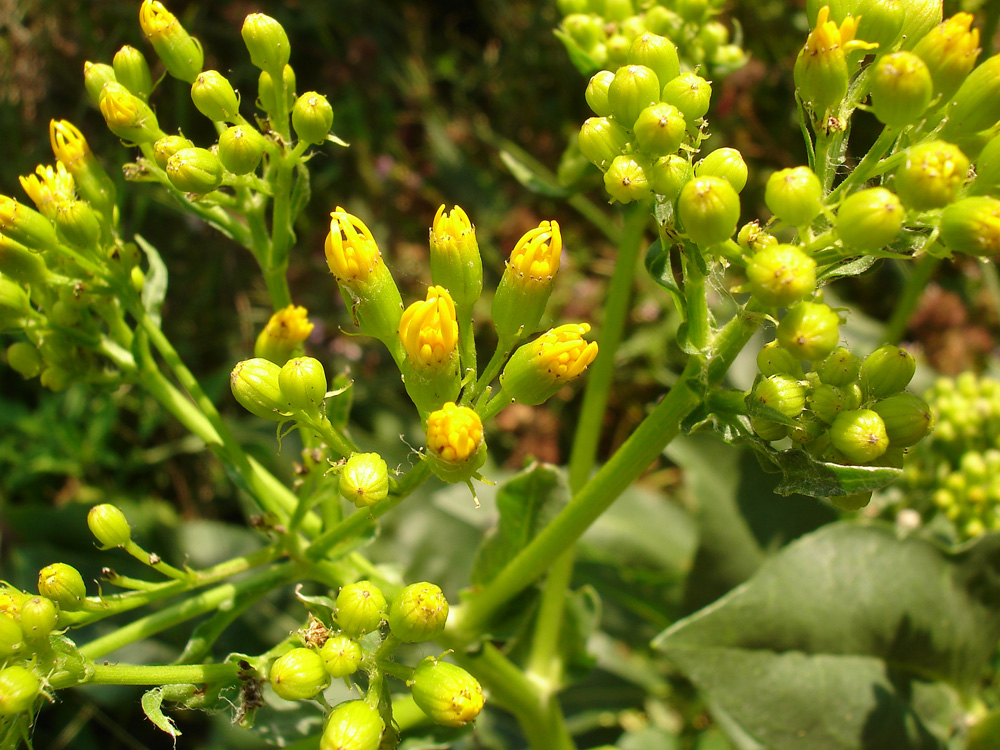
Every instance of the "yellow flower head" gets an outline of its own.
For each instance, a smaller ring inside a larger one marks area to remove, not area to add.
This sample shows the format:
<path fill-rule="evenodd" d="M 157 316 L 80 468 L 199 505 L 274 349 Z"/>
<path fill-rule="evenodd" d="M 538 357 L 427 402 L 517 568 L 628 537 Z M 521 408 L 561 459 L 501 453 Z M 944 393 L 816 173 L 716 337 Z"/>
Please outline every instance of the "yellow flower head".
<path fill-rule="evenodd" d="M 180 25 L 175 16 L 158 0 L 144 0 L 140 8 L 139 15 L 140 26 L 148 39 L 165 36 L 171 32 L 174 26 Z"/>
<path fill-rule="evenodd" d="M 460 254 L 462 248 L 470 242 L 475 243 L 475 229 L 465 211 L 460 207 L 456 205 L 449 215 L 446 211 L 443 203 L 437 211 L 430 232 L 430 243 L 432 251 L 438 250 L 453 254 Z"/>
<path fill-rule="evenodd" d="M 308 311 L 302 306 L 289 305 L 273 314 L 256 340 L 254 353 L 256 357 L 264 358 L 281 365 L 291 358 L 313 331 L 314 325 L 308 321 Z"/>
<path fill-rule="evenodd" d="M 368 284 L 382 260 L 378 247 L 368 227 L 358 218 L 338 206 L 331 214 L 330 230 L 325 242 L 325 253 L 328 265 L 338 282 L 353 287 L 363 286 Z"/>
<path fill-rule="evenodd" d="M 35 174 L 19 177 L 22 187 L 41 212 L 48 216 L 55 213 L 56 204 L 62 201 L 70 201 L 74 199 L 75 185 L 73 177 L 62 162 L 57 162 L 55 169 L 50 165 L 40 165 L 36 167 Z"/>
<path fill-rule="evenodd" d="M 52 150 L 58 161 L 64 163 L 70 171 L 74 170 L 90 157 L 91 153 L 86 140 L 78 128 L 68 121 L 64 120 L 51 120 L 49 128 L 50 139 Z"/>
<path fill-rule="evenodd" d="M 558 270 L 562 247 L 562 242 L 558 222 L 553 221 L 542 221 L 539 226 L 525 233 L 517 243 L 510 256 L 508 267 L 518 281 L 523 285 L 549 286 Z"/>
<path fill-rule="evenodd" d="M 123 86 L 114 82 L 107 82 L 103 88 L 104 93 L 100 103 L 100 110 L 110 128 L 131 128 L 141 125 L 141 114 L 139 106 L 139 100 Z"/>
<path fill-rule="evenodd" d="M 431 413 L 427 422 L 426 439 L 428 448 L 434 456 L 450 463 L 464 462 L 477 453 L 483 442 L 483 427 L 480 418 L 476 412 L 468 407 L 458 406 L 453 402 L 447 402 L 440 409 Z"/>
<path fill-rule="evenodd" d="M 420 368 L 439 370 L 449 365 L 456 351 L 458 336 L 458 327 L 454 302 L 446 288 L 438 286 L 432 286 L 428 289 L 426 301 L 412 303 L 403 313 L 399 325 L 399 336 L 408 357 L 413 364 Z"/>
<path fill-rule="evenodd" d="M 596 358 L 598 351 L 597 342 L 586 342 L 582 336 L 590 331 L 590 325 L 586 323 L 561 325 L 542 334 L 532 345 L 537 366 L 552 382 L 564 383 L 577 378 Z"/>
<path fill-rule="evenodd" d="M 843 56 L 855 50 L 869 50 L 877 48 L 877 44 L 855 39 L 860 17 L 848 15 L 838 27 L 835 21 L 829 20 L 830 6 L 823 6 L 818 13 L 816 25 L 808 37 L 805 47 L 807 53 L 818 56 Z"/>

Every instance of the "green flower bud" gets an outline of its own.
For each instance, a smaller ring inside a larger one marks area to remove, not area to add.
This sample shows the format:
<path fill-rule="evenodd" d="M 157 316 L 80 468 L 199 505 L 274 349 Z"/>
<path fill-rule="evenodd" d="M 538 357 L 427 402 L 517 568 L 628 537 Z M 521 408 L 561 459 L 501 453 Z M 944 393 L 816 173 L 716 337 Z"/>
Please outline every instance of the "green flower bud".
<path fill-rule="evenodd" d="M 88 61 L 84 63 L 84 76 L 85 86 L 89 97 L 95 106 L 99 106 L 103 93 L 103 88 L 106 83 L 116 81 L 114 68 L 110 65 L 103 63 L 93 63 Z"/>
<path fill-rule="evenodd" d="M 614 158 L 604 174 L 604 181 L 605 189 L 612 198 L 624 204 L 648 197 L 651 193 L 649 181 L 645 170 L 633 156 L 621 155 Z"/>
<path fill-rule="evenodd" d="M 105 81 L 114 80 L 126 87 L 130 92 L 144 100 L 148 100 L 153 86 L 151 74 L 147 61 L 141 52 L 133 47 L 125 45 L 115 55 L 113 61 L 113 71 L 114 77 Z M 85 67 L 85 78 L 87 72 Z"/>
<path fill-rule="evenodd" d="M 294 648 L 273 662 L 269 674 L 271 685 L 277 695 L 288 702 L 312 698 L 326 688 L 330 683 L 330 676 L 326 671 L 323 659 L 316 651 L 306 648 Z"/>
<path fill-rule="evenodd" d="M 606 21 L 618 23 L 624 25 L 627 20 L 634 16 L 635 9 L 631 0 L 604 0 L 603 15 Z"/>
<path fill-rule="evenodd" d="M 976 160 L 975 168 L 976 176 L 969 189 L 969 194 L 974 195 L 996 194 L 1000 192 L 1000 134 L 986 143 Z"/>
<path fill-rule="evenodd" d="M 816 371 L 822 383 L 840 387 L 849 385 L 857 380 L 860 372 L 861 364 L 861 359 L 844 347 L 837 347 L 816 367 Z"/>
<path fill-rule="evenodd" d="M 55 223 L 58 236 L 70 245 L 82 249 L 88 249 L 96 247 L 102 235 L 102 225 L 100 219 L 89 203 L 77 200 L 60 201 L 56 206 Z"/>
<path fill-rule="evenodd" d="M 51 222 L 39 212 L 6 196 L 0 195 L 0 233 L 33 250 L 43 250 L 59 243 L 56 234 Z"/>
<path fill-rule="evenodd" d="M 597 45 L 605 42 L 607 38 L 603 19 L 591 13 L 571 14 L 563 19 L 562 28 L 568 36 L 586 51 L 590 51 Z"/>
<path fill-rule="evenodd" d="M 614 121 L 605 117 L 588 118 L 581 127 L 578 141 L 581 152 L 592 163 L 603 171 L 607 169 L 612 160 L 621 154 L 628 144 L 629 140 L 629 135 L 621 125 Z"/>
<path fill-rule="evenodd" d="M 907 0 L 856 0 L 853 15 L 858 18 L 858 26 L 857 37 L 866 41 L 879 44 L 877 54 L 883 54 L 890 51 L 901 38 L 904 22 L 908 9 Z"/>
<path fill-rule="evenodd" d="M 878 250 L 890 244 L 899 234 L 902 228 L 905 216 L 905 211 L 901 202 L 895 194 L 881 186 L 859 191 L 847 197 L 841 204 L 837 214 L 836 225 L 837 232 L 846 247 L 863 252 Z"/>
<path fill-rule="evenodd" d="M 769 442 L 780 440 L 787 437 L 788 431 L 786 425 L 769 420 L 751 416 L 750 420 L 752 429 L 762 439 Z"/>
<path fill-rule="evenodd" d="M 720 47 L 727 45 L 730 38 L 728 28 L 723 24 L 717 21 L 709 21 L 703 25 L 696 35 L 696 42 L 700 43 L 704 56 L 709 59 L 713 58 Z"/>
<path fill-rule="evenodd" d="M 179 150 L 168 159 L 166 170 L 167 176 L 173 186 L 182 191 L 202 195 L 212 192 L 222 184 L 224 171 L 218 157 L 209 150 L 195 147 Z"/>
<path fill-rule="evenodd" d="M 680 111 L 672 105 L 661 102 L 657 102 L 642 110 L 635 122 L 633 129 L 639 146 L 644 154 L 651 157 L 676 153 L 683 142 L 687 129 L 687 125 Z"/>
<path fill-rule="evenodd" d="M 86 587 L 80 573 L 73 567 L 64 563 L 55 563 L 41 569 L 38 580 L 38 590 L 41 595 L 54 601 L 64 611 L 75 611 L 81 608 L 83 600 L 86 595 Z"/>
<path fill-rule="evenodd" d="M 385 461 L 378 453 L 353 453 L 348 459 L 341 472 L 339 480 L 339 490 L 341 495 L 359 508 L 372 506 L 387 498 L 389 489 L 388 469 Z"/>
<path fill-rule="evenodd" d="M 712 91 L 710 83 L 703 78 L 692 72 L 686 72 L 669 79 L 663 86 L 661 94 L 662 101 L 673 105 L 681 112 L 688 123 L 693 123 L 707 114 L 710 106 Z"/>
<path fill-rule="evenodd" d="M 561 14 L 564 16 L 570 15 L 576 13 L 584 13 L 588 12 L 589 8 L 588 0 L 558 0 L 557 6 Z"/>
<path fill-rule="evenodd" d="M 860 368 L 859 381 L 864 394 L 869 398 L 883 399 L 905 389 L 915 373 L 916 364 L 912 355 L 904 349 L 890 345 L 883 345 L 865 358 Z"/>
<path fill-rule="evenodd" d="M 849 73 L 841 30 L 846 23 L 839 27 L 836 22 L 828 20 L 828 8 L 824 7 L 820 12 L 804 47 L 797 57 L 793 70 L 795 83 L 802 101 L 809 103 L 818 120 L 831 107 L 843 100 L 848 90 Z"/>
<path fill-rule="evenodd" d="M 363 657 L 361 645 L 358 641 L 342 634 L 337 634 L 329 637 L 320 649 L 320 655 L 324 663 L 327 673 L 333 678 L 340 678 L 353 674 L 359 669 Z"/>
<path fill-rule="evenodd" d="M 653 5 L 646 10 L 645 15 L 646 27 L 650 32 L 670 38 L 677 38 L 684 25 L 684 19 L 673 10 L 660 5 Z"/>
<path fill-rule="evenodd" d="M 137 144 L 152 142 L 162 137 L 155 114 L 144 101 L 132 93 L 122 84 L 115 82 L 107 82 L 104 87 L 99 106 L 108 127 L 114 134 L 125 141 Z"/>
<path fill-rule="evenodd" d="M 279 74 L 289 62 L 290 54 L 290 45 L 286 32 L 278 21 L 262 13 L 254 13 L 247 16 L 241 29 L 241 34 L 250 55 L 251 61 L 254 66 L 273 75 Z"/>
<path fill-rule="evenodd" d="M 378 750 L 385 727 L 384 722 L 377 707 L 371 706 L 361 699 L 341 703 L 334 708 L 326 721 L 319 745 L 320 750 Z"/>
<path fill-rule="evenodd" d="M 889 440 L 883 420 L 875 411 L 863 409 L 843 412 L 836 418 L 830 429 L 830 438 L 834 447 L 853 463 L 862 464 L 870 463 L 884 454 L 888 448 Z"/>
<path fill-rule="evenodd" d="M 157 140 L 153 145 L 154 159 L 159 167 L 165 170 L 170 157 L 179 151 L 195 147 L 194 143 L 188 139 L 181 136 L 175 136 L 171 135 Z"/>
<path fill-rule="evenodd" d="M 278 375 L 278 383 L 287 411 L 299 411 L 311 416 L 318 416 L 326 395 L 328 382 L 324 367 L 320 361 L 311 357 L 298 357 L 288 360 L 281 368 Z"/>
<path fill-rule="evenodd" d="M 719 177 L 707 176 L 694 178 L 686 184 L 682 190 L 678 202 L 678 212 L 686 233 L 691 240 L 703 248 L 728 240 L 735 232 L 740 213 L 740 205 L 738 193 L 729 182 Z"/>
<path fill-rule="evenodd" d="M 871 85 L 872 108 L 877 118 L 886 125 L 895 128 L 903 128 L 917 122 L 929 106 L 934 91 L 930 72 L 919 56 L 909 52 L 901 51 L 884 56 L 874 63 Z"/>
<path fill-rule="evenodd" d="M 777 341 L 773 340 L 764 346 L 756 357 L 756 363 L 761 374 L 767 377 L 779 374 L 787 374 L 799 378 L 804 377 L 800 361 L 786 349 L 782 348 Z"/>
<path fill-rule="evenodd" d="M 812 389 L 808 399 L 810 408 L 817 418 L 827 424 L 832 424 L 836 418 L 846 408 L 846 400 L 842 390 L 830 384 L 821 384 Z"/>
<path fill-rule="evenodd" d="M 26 379 L 37 377 L 41 371 L 44 363 L 35 346 L 27 342 L 17 342 L 8 347 L 6 354 L 8 365 Z"/>
<path fill-rule="evenodd" d="M 143 0 L 139 13 L 140 26 L 168 71 L 172 76 L 188 83 L 193 83 L 202 69 L 204 60 L 203 50 L 198 40 L 190 36 L 172 13 L 167 10 L 159 0 Z"/>
<path fill-rule="evenodd" d="M 232 370 L 230 382 L 233 395 L 242 406 L 254 415 L 273 421 L 283 421 L 288 418 L 286 411 L 286 402 L 281 390 L 278 379 L 281 368 L 275 363 L 259 357 L 240 362 Z"/>
<path fill-rule="evenodd" d="M 679 75 L 680 69 L 677 49 L 673 42 L 667 37 L 647 32 L 638 36 L 633 40 L 628 53 L 627 60 L 630 65 L 645 66 L 654 72 L 659 82 L 669 81 Z"/>
<path fill-rule="evenodd" d="M 246 175 L 254 172 L 261 161 L 265 149 L 266 139 L 255 129 L 247 125 L 235 125 L 226 129 L 219 137 L 218 158 L 226 170 L 237 175 Z"/>
<path fill-rule="evenodd" d="M 457 205 L 448 214 L 443 203 L 437 211 L 430 232 L 430 261 L 432 278 L 435 284 L 445 287 L 449 291 L 458 311 L 469 311 L 481 295 L 483 283 L 482 261 L 474 227 L 465 211 Z"/>
<path fill-rule="evenodd" d="M 437 724 L 452 727 L 461 727 L 475 720 L 484 706 L 485 698 L 481 685 L 470 673 L 458 666 L 439 660 L 434 657 L 426 657 L 417 666 L 409 683 L 414 701 L 421 710 Z"/>
<path fill-rule="evenodd" d="M 16 282 L 34 287 L 47 287 L 49 272 L 44 261 L 39 253 L 26 247 L 5 235 L 0 235 L 0 274 Z"/>
<path fill-rule="evenodd" d="M 268 114 L 275 113 L 277 106 L 276 92 L 273 79 L 269 73 L 265 71 L 260 74 L 258 81 L 258 106 Z M 296 82 L 294 71 L 290 65 L 285 65 L 282 77 L 285 91 L 286 107 L 291 108 L 296 98 L 295 94 Z"/>
<path fill-rule="evenodd" d="M 0 716 L 12 716 L 26 712 L 30 710 L 41 689 L 40 681 L 34 673 L 21 666 L 13 665 L 0 670 Z"/>
<path fill-rule="evenodd" d="M 326 140 L 333 122 L 334 114 L 332 107 L 324 96 L 316 92 L 308 92 L 297 98 L 292 111 L 292 124 L 298 138 L 309 143 L 320 144 Z"/>
<path fill-rule="evenodd" d="M 20 628 L 26 640 L 31 641 L 36 641 L 47 639 L 49 635 L 56 627 L 58 616 L 55 604 L 50 599 L 39 596 L 27 598 L 20 606 Z"/>
<path fill-rule="evenodd" d="M 632 130 L 635 122 L 642 110 L 660 100 L 660 85 L 656 73 L 650 68 L 643 65 L 626 65 L 617 70 L 608 90 L 608 100 L 615 118 L 626 130 Z"/>
<path fill-rule="evenodd" d="M 989 257 L 1000 254 L 1000 200 L 986 196 L 976 196 L 963 199 L 946 207 L 941 215 L 940 236 L 946 246 L 953 251 L 972 255 Z"/>
<path fill-rule="evenodd" d="M 614 78 L 614 72 L 603 70 L 592 76 L 588 84 L 585 96 L 588 105 L 597 117 L 611 117 L 612 111 L 608 96 L 608 89 Z"/>
<path fill-rule="evenodd" d="M 942 101 L 947 101 L 952 97 L 972 71 L 980 52 L 979 43 L 979 30 L 971 27 L 975 17 L 968 13 L 959 13 L 934 27 L 913 46 L 913 53 L 922 59 L 927 66 L 933 81 L 934 94 L 940 96 Z"/>
<path fill-rule="evenodd" d="M 904 165 L 896 172 L 895 188 L 900 198 L 907 207 L 919 210 L 925 210 L 944 207 L 955 200 L 967 177 L 970 162 L 957 146 L 943 141 L 933 141 L 910 148 Z"/>
<path fill-rule="evenodd" d="M 388 623 L 391 631 L 399 640 L 409 643 L 425 642 L 434 639 L 444 631 L 449 611 L 449 605 L 440 588 L 428 582 L 420 582 L 405 587 L 393 600 L 389 612 Z"/>
<path fill-rule="evenodd" d="M 740 247 L 746 252 L 751 254 L 759 252 L 764 249 L 778 244 L 776 238 L 768 232 L 762 230 L 758 221 L 754 220 L 744 225 L 740 229 L 737 236 L 737 241 Z"/>
<path fill-rule="evenodd" d="M 936 25 L 942 23 L 943 13 L 943 3 L 939 0 L 906 0 L 905 7 L 904 20 L 901 34 L 903 39 L 902 48 L 911 49 L 920 40 Z"/>
<path fill-rule="evenodd" d="M 873 493 L 869 491 L 847 495 L 835 496 L 829 498 L 830 502 L 838 509 L 844 511 L 855 511 L 867 506 L 870 503 Z"/>
<path fill-rule="evenodd" d="M 774 307 L 787 306 L 811 296 L 816 289 L 815 261 L 797 246 L 780 244 L 762 249 L 748 260 L 746 271 L 750 293 L 765 306 Z"/>
<path fill-rule="evenodd" d="M 770 211 L 781 221 L 793 227 L 808 226 L 821 211 L 823 199 L 823 190 L 819 178 L 811 169 L 803 166 L 776 171 L 768 179 L 765 189 L 765 202 Z"/>
<path fill-rule="evenodd" d="M 915 445 L 928 435 L 933 425 L 933 415 L 927 403 L 913 394 L 903 392 L 877 402 L 872 408 L 882 418 L 891 444 L 897 447 L 906 447 Z"/>
<path fill-rule="evenodd" d="M 360 581 L 342 586 L 337 598 L 336 621 L 343 632 L 353 638 L 359 638 L 367 633 L 378 629 L 385 617 L 387 606 L 385 596 L 379 588 L 369 581 Z"/>
<path fill-rule="evenodd" d="M 710 176 L 724 178 L 738 194 L 747 184 L 748 174 L 747 166 L 740 152 L 732 148 L 722 148 L 712 151 L 694 165 L 694 172 L 697 177 L 703 177 Z"/>
<path fill-rule="evenodd" d="M 88 513 L 88 526 L 100 545 L 102 549 L 116 548 L 125 546 L 131 540 L 131 531 L 128 521 L 120 509 L 113 505 L 105 503 L 93 506 Z"/>
<path fill-rule="evenodd" d="M 670 201 L 676 200 L 685 184 L 691 179 L 693 173 L 692 164 L 685 158 L 674 154 L 656 158 L 645 171 L 649 185 L 653 192 Z"/>
<path fill-rule="evenodd" d="M 17 652 L 23 647 L 23 634 L 20 626 L 16 620 L 6 614 L 0 613 L 0 660 L 3 660 Z"/>
<path fill-rule="evenodd" d="M 779 412 L 788 418 L 795 418 L 804 410 L 806 401 L 806 387 L 794 377 L 784 374 L 776 374 L 759 380 L 753 389 L 752 394 L 763 405 Z"/>
<path fill-rule="evenodd" d="M 199 74 L 191 88 L 191 98 L 197 109 L 206 117 L 214 122 L 227 122 L 236 120 L 239 115 L 239 100 L 229 80 L 215 70 L 208 70 Z"/>
<path fill-rule="evenodd" d="M 788 311 L 777 326 L 777 338 L 780 344 L 801 360 L 807 360 L 813 362 L 823 359 L 837 346 L 840 336 L 839 332 L 840 318 L 830 307 L 822 303 L 800 302 Z"/>

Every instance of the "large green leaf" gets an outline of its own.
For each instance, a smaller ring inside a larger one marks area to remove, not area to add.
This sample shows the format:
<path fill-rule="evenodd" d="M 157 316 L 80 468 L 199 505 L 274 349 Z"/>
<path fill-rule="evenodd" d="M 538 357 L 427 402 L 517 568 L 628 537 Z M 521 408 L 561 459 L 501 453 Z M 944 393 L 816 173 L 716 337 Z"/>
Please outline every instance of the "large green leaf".
<path fill-rule="evenodd" d="M 791 545 L 765 563 L 751 579 L 714 604 L 677 623 L 654 641 L 706 696 L 721 723 L 739 747 L 760 747 L 772 750 L 912 750 L 943 747 L 950 714 L 957 706 L 956 691 L 968 691 L 983 674 L 1000 638 L 1000 535 L 988 535 L 956 552 L 948 552 L 920 538 L 898 539 L 892 527 L 831 524 Z"/>

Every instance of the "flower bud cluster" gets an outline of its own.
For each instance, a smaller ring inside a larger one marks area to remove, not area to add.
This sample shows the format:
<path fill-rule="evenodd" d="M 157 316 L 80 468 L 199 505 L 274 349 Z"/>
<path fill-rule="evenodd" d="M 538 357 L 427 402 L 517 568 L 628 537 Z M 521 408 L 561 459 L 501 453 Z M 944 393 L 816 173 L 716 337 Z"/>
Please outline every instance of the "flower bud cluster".
<path fill-rule="evenodd" d="M 924 396 L 935 418 L 935 429 L 929 438 L 914 449 L 904 468 L 903 481 L 905 491 L 901 494 L 896 512 L 904 509 L 918 512 L 924 523 L 958 540 L 968 539 L 990 531 L 1000 531 L 1000 381 L 966 372 L 956 378 L 939 378 Z"/>
<path fill-rule="evenodd" d="M 37 652 L 46 652 L 51 648 L 48 644 L 49 637 L 57 627 L 59 606 L 44 594 L 30 595 L 0 581 L 0 717 L 13 716 L 32 711 L 38 697 L 43 694 L 42 669 L 36 657 Z"/>
<path fill-rule="evenodd" d="M 724 74 L 736 70 L 746 62 L 747 56 L 743 49 L 733 43 L 728 27 L 716 19 L 724 3 L 720 0 L 661 0 L 655 4 L 637 0 L 559 0 L 558 7 L 564 18 L 558 33 L 578 68 L 588 73 L 601 68 L 615 70 L 628 62 L 628 52 L 636 38 L 647 32 L 672 39 L 676 45 L 679 58 L 690 69 L 700 67 L 712 73 Z"/>
<path fill-rule="evenodd" d="M 781 331 L 790 315 L 779 324 L 778 338 L 764 347 L 757 357 L 759 376 L 747 398 L 753 431 L 768 443 L 788 437 L 817 460 L 838 464 L 902 466 L 903 451 L 916 445 L 930 433 L 934 420 L 928 404 L 905 390 L 915 371 L 914 358 L 902 348 L 888 345 L 880 347 L 863 359 L 839 345 L 836 335 L 829 336 L 820 350 L 806 356 L 800 346 Z M 832 331 L 838 330 L 831 319 Z"/>

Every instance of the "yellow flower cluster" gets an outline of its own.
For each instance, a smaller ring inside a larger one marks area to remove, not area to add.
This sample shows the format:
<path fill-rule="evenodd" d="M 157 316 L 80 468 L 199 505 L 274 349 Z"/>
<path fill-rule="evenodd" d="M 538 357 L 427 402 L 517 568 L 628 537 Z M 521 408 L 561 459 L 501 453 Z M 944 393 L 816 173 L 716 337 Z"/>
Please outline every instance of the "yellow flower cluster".
<path fill-rule="evenodd" d="M 455 306 L 447 289 L 440 286 L 432 286 L 428 289 L 426 301 L 412 303 L 403 313 L 399 325 L 399 336 L 408 357 L 416 366 L 428 369 L 439 369 L 449 364 L 456 350 L 458 339 L 458 328 Z"/>
<path fill-rule="evenodd" d="M 440 409 L 430 414 L 427 422 L 426 439 L 429 450 L 437 457 L 449 463 L 455 463 L 465 461 L 476 454 L 483 441 L 483 427 L 480 418 L 476 412 L 468 407 L 458 406 L 453 402 L 448 402 Z"/>

